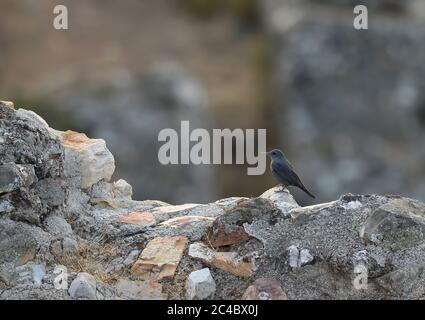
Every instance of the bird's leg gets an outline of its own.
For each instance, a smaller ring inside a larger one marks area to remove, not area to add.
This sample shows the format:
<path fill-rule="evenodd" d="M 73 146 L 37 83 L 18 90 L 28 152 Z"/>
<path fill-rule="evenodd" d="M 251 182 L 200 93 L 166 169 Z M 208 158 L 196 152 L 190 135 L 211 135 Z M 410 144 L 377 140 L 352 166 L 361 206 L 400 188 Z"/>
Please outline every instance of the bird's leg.
<path fill-rule="evenodd" d="M 281 185 L 280 184 L 281 188 L 280 190 L 277 191 L 281 192 L 285 192 L 286 186 L 282 184 Z"/>

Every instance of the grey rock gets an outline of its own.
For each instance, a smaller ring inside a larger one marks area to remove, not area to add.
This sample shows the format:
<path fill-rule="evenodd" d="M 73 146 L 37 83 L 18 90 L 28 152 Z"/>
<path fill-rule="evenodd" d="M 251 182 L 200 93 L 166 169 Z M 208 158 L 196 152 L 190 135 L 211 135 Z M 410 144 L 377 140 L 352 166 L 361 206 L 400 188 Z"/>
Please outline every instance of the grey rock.
<path fill-rule="evenodd" d="M 18 222 L 7 219 L 0 219 L 0 264 L 7 262 L 12 262 L 19 266 L 33 260 L 36 255 L 42 256 L 48 252 L 51 240 L 51 236 L 40 228 L 35 226 L 32 226 L 22 222 Z"/>
<path fill-rule="evenodd" d="M 69 223 L 63 218 L 59 216 L 55 215 L 49 215 L 44 221 L 45 230 L 52 235 L 64 237 L 64 236 L 71 235 L 73 232 L 71 227 Z"/>
<path fill-rule="evenodd" d="M 65 237 L 62 242 L 62 251 L 64 255 L 73 255 L 77 253 L 79 248 L 78 245 L 77 241 L 69 237 Z"/>
<path fill-rule="evenodd" d="M 315 259 L 308 249 L 303 249 L 299 250 L 295 245 L 291 245 L 287 250 L 288 250 L 288 265 L 292 268 L 297 268 L 301 267 L 310 263 Z"/>
<path fill-rule="evenodd" d="M 124 266 L 128 267 L 128 266 L 132 265 L 136 261 L 140 254 L 140 250 L 132 250 L 129 254 L 125 259 L 123 262 Z"/>
<path fill-rule="evenodd" d="M 32 165 L 20 165 L 13 163 L 8 163 L 0 165 L 0 194 L 14 191 L 24 186 L 29 186 L 33 184 L 37 179 L 35 175 L 34 168 Z"/>
<path fill-rule="evenodd" d="M 289 256 L 288 261 L 289 266 L 293 268 L 299 267 L 299 252 L 298 248 L 294 245 L 291 245 L 288 249 Z"/>
<path fill-rule="evenodd" d="M 399 297 L 414 299 L 419 296 L 423 295 L 425 292 L 425 288 L 424 265 L 413 265 L 398 269 L 383 276 L 377 279 L 377 283 L 389 291 L 395 293 Z"/>
<path fill-rule="evenodd" d="M 310 252 L 308 249 L 302 249 L 300 252 L 299 261 L 299 265 L 302 266 L 306 265 L 314 261 L 314 257 Z"/>
<path fill-rule="evenodd" d="M 392 213 L 388 211 L 378 208 L 368 218 L 360 230 L 360 236 L 372 242 L 391 249 L 399 249 L 412 247 L 418 245 L 423 242 L 425 233 L 424 218 L 415 218 L 414 216 Z"/>
<path fill-rule="evenodd" d="M 91 275 L 83 272 L 78 274 L 76 278 L 72 282 L 70 286 L 68 291 L 71 297 L 75 298 L 79 298 L 93 300 L 97 300 L 96 289 L 96 282 L 95 278 Z"/>
<path fill-rule="evenodd" d="M 133 191 L 131 186 L 125 180 L 121 179 L 115 182 L 111 183 L 102 181 L 92 186 L 90 193 L 90 202 L 94 204 L 100 204 L 107 205 L 113 208 L 126 208 L 131 206 L 132 198 Z"/>
<path fill-rule="evenodd" d="M 37 288 L 41 286 L 44 278 L 46 274 L 46 270 L 44 265 L 40 264 L 35 264 L 34 262 L 30 262 L 26 264 L 18 267 L 17 266 L 16 271 L 17 277 L 16 282 L 21 285 L 30 283 L 29 284 Z"/>
<path fill-rule="evenodd" d="M 13 211 L 14 209 L 14 208 L 10 201 L 6 200 L 0 200 L 0 214 L 3 213 L 8 213 Z"/>
<path fill-rule="evenodd" d="M 210 272 L 209 268 L 205 268 L 200 270 L 194 271 L 190 273 L 187 282 L 187 288 L 186 295 L 187 299 L 192 300 L 201 300 L 206 299 L 213 296 L 216 290 L 216 285 L 214 280 Z"/>

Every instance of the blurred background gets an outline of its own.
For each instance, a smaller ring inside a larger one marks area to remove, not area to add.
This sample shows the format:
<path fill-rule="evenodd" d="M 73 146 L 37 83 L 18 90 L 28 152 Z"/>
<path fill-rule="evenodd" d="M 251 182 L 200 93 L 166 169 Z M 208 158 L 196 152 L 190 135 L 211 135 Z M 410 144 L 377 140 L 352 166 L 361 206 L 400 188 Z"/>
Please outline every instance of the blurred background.
<path fill-rule="evenodd" d="M 262 176 L 246 176 L 246 165 L 185 165 L 161 166 L 157 161 L 158 133 L 163 128 L 180 129 L 180 120 L 190 120 L 191 128 L 266 128 L 268 149 L 282 148 L 307 187 L 318 196 L 315 202 L 332 201 L 344 193 L 395 193 L 425 201 L 425 0 L 121 0 L 0 0 L 0 100 L 13 100 L 16 106 L 34 110 L 41 115 L 56 129 L 82 131 L 92 138 L 104 138 L 115 157 L 117 168 L 114 179 L 123 178 L 132 185 L 135 199 L 159 199 L 173 203 L 206 202 L 229 196 L 256 196 L 276 184 L 268 172 Z M 353 7 L 358 4 L 366 4 L 369 10 L 369 30 L 359 32 L 353 28 Z M 54 30 L 53 25 L 53 7 L 58 4 L 66 5 L 69 13 L 69 30 Z M 303 193 L 292 190 L 300 204 L 313 203 Z"/>

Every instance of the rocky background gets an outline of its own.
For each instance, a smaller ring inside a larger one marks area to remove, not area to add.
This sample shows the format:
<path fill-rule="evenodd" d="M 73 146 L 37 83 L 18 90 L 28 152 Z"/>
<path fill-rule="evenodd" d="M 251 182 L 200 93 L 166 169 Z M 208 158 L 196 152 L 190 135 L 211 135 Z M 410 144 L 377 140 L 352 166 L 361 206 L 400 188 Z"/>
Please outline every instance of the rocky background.
<path fill-rule="evenodd" d="M 246 177 L 246 167 L 239 165 L 213 166 L 158 166 L 156 137 L 160 129 L 167 127 L 178 128 L 182 119 L 204 128 L 268 128 L 268 148 L 282 148 L 305 183 L 321 202 L 333 200 L 343 193 L 393 193 L 425 200 L 424 134 L 425 128 L 424 80 L 425 4 L 423 0 L 206 0 L 108 1 L 42 0 L 5 0 L 0 2 L 0 96 L 39 113 L 54 127 L 61 130 L 70 129 L 107 140 L 117 164 L 114 180 L 122 178 L 132 184 L 137 199 L 161 199 L 170 203 L 207 202 L 234 195 L 253 196 L 274 185 L 271 175 Z M 53 7 L 58 3 L 67 5 L 70 13 L 70 29 L 65 32 L 52 29 Z M 353 6 L 365 3 L 369 9 L 369 31 L 356 31 L 353 27 Z M 313 204 L 304 194 L 294 190 L 295 197 L 302 204 Z"/>
<path fill-rule="evenodd" d="M 290 193 L 279 188 L 270 189 L 256 198 L 233 197 L 206 204 L 191 203 L 175 205 L 153 200 L 132 201 L 132 187 L 124 180 L 110 181 L 115 169 L 114 159 L 103 139 L 92 139 L 80 132 L 55 130 L 33 111 L 15 108 L 13 102 L 0 102 L 0 299 L 260 299 L 264 300 L 307 299 L 421 299 L 425 297 L 425 203 L 396 195 L 343 195 L 336 201 L 303 207 L 299 206 Z"/>

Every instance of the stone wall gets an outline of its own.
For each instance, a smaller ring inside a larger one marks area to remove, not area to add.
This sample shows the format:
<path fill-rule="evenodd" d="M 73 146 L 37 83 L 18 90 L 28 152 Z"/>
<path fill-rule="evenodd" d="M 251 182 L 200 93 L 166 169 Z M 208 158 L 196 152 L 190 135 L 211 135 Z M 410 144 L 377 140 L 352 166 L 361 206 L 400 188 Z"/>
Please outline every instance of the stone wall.
<path fill-rule="evenodd" d="M 287 190 L 271 189 L 254 198 L 233 197 L 206 204 L 191 204 L 171 205 L 161 201 L 132 201 L 132 188 L 125 180 L 109 181 L 114 169 L 114 160 L 104 141 L 71 131 L 62 132 L 53 129 L 35 113 L 21 109 L 15 110 L 12 103 L 0 102 L 0 299 L 284 299 L 423 299 L 425 295 L 425 203 L 399 196 L 363 195 L 347 194 L 332 202 L 300 207 Z"/>

